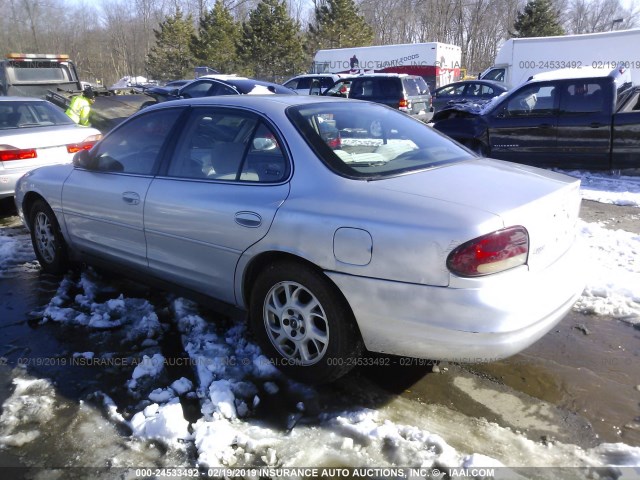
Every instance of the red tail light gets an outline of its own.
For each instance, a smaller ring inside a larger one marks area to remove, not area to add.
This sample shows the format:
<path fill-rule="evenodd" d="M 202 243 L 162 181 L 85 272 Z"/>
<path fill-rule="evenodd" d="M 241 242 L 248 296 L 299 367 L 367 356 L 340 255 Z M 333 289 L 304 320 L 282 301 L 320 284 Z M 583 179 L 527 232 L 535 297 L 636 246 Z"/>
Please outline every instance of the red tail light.
<path fill-rule="evenodd" d="M 401 110 L 406 110 L 411 108 L 411 104 L 410 101 L 404 98 L 403 98 L 401 99 L 400 99 L 398 108 Z"/>
<path fill-rule="evenodd" d="M 337 149 L 341 148 L 341 138 L 340 136 L 336 136 L 338 137 L 327 140 L 327 145 L 332 149 Z"/>
<path fill-rule="evenodd" d="M 93 135 L 88 137 L 80 143 L 67 145 L 67 149 L 68 153 L 76 153 L 82 150 L 90 150 L 102 137 L 102 135 Z"/>
<path fill-rule="evenodd" d="M 77 153 L 78 151 L 91 149 L 95 143 L 94 141 L 93 143 L 89 143 L 71 144 L 67 145 L 67 149 L 68 153 Z"/>
<path fill-rule="evenodd" d="M 460 276 L 471 277 L 481 276 L 499 272 L 522 265 L 526 264 L 528 256 L 529 238 L 527 230 L 521 226 L 513 226 L 472 240 L 459 246 L 450 253 L 447 259 L 447 268 L 453 273 Z"/>
<path fill-rule="evenodd" d="M 35 149 L 8 149 L 6 150 L 0 150 L 0 161 L 5 161 L 20 160 L 28 159 L 37 158 L 37 153 Z"/>

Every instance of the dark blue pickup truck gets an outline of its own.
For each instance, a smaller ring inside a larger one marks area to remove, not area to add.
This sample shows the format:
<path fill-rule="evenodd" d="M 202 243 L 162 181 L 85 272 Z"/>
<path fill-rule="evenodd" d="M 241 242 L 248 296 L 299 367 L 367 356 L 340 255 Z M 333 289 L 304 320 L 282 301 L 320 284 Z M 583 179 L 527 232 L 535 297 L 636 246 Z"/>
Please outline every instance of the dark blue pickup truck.
<path fill-rule="evenodd" d="M 555 71 L 536 75 L 527 82 L 483 105 L 471 104 L 457 104 L 436 113 L 431 121 L 435 128 L 482 155 L 529 165 L 552 167 L 621 170 L 640 168 L 640 87 L 631 85 L 629 72 L 620 67 L 608 73 L 592 69 Z"/>

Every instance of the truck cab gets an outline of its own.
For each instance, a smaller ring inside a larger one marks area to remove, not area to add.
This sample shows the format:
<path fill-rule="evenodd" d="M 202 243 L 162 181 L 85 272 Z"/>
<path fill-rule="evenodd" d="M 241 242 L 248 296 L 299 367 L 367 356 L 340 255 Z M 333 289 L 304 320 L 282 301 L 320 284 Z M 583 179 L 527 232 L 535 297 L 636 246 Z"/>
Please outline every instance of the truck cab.
<path fill-rule="evenodd" d="M 69 55 L 9 53 L 5 59 L 0 62 L 0 95 L 35 97 L 45 99 L 48 91 L 60 89 L 79 92 L 82 88 L 74 63 L 69 60 Z"/>
<path fill-rule="evenodd" d="M 435 128 L 477 151 L 494 158 L 538 166 L 549 166 L 569 168 L 610 169 L 621 162 L 617 151 L 623 146 L 628 149 L 629 156 L 638 152 L 638 117 L 619 113 L 622 99 L 627 98 L 632 85 L 629 71 L 621 67 L 610 71 L 589 68 L 561 70 L 534 75 L 530 80 L 479 109 L 472 109 L 468 106 L 462 105 L 440 111 L 433 118 Z M 617 139 L 623 131 L 621 123 L 630 140 L 636 135 L 636 140 L 617 146 Z M 627 160 L 625 167 L 634 162 Z"/>

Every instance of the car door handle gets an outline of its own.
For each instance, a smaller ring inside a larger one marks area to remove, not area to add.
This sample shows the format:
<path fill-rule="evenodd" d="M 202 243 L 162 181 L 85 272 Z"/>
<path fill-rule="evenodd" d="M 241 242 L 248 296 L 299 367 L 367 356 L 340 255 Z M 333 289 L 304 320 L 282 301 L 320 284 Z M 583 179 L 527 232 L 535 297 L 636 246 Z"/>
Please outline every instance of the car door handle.
<path fill-rule="evenodd" d="M 603 124 L 599 122 L 593 122 L 588 126 L 591 128 L 599 128 L 603 126 Z"/>
<path fill-rule="evenodd" d="M 254 228 L 259 227 L 262 222 L 260 215 L 254 212 L 243 211 L 235 213 L 235 222 L 240 225 L 245 227 Z"/>
<path fill-rule="evenodd" d="M 548 123 L 543 123 L 539 125 L 538 128 L 543 129 L 549 129 L 553 127 L 553 125 Z"/>
<path fill-rule="evenodd" d="M 125 203 L 132 205 L 138 205 L 140 202 L 140 197 L 137 193 L 133 192 L 125 192 L 122 194 L 122 198 Z"/>

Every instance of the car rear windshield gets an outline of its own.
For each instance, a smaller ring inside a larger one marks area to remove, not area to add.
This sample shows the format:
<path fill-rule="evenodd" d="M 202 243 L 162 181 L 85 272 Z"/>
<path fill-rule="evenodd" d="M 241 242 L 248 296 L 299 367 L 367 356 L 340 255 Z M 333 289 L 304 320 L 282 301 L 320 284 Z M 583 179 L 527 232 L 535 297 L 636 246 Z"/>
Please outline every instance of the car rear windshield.
<path fill-rule="evenodd" d="M 370 180 L 389 177 L 409 172 L 427 169 L 469 159 L 470 153 L 425 124 L 398 111 L 382 105 L 347 100 L 334 102 L 307 104 L 287 108 L 287 115 L 320 159 L 331 169 L 341 175 L 351 178 Z"/>
<path fill-rule="evenodd" d="M 407 95 L 412 96 L 426 95 L 429 94 L 429 89 L 428 85 L 425 80 L 421 77 L 404 77 L 403 80 L 404 85 Z"/>
<path fill-rule="evenodd" d="M 20 128 L 25 128 L 47 126 L 73 124 L 74 122 L 60 109 L 45 101 L 2 101 L 0 104 L 0 130 Z"/>

